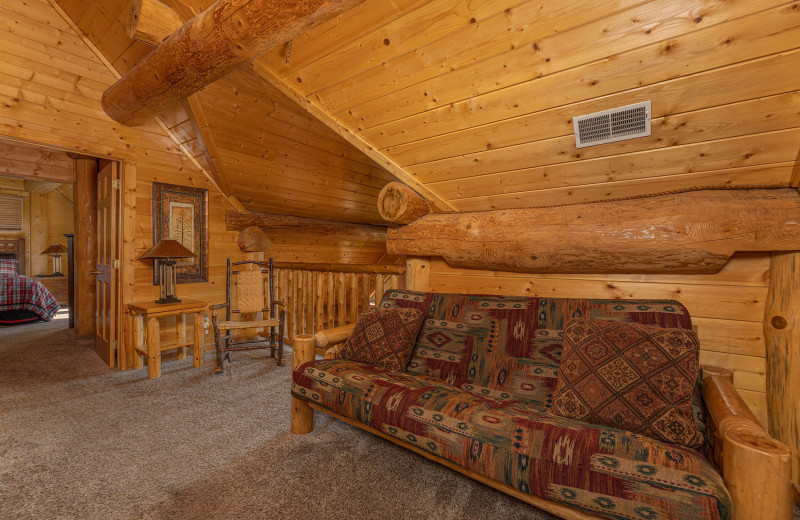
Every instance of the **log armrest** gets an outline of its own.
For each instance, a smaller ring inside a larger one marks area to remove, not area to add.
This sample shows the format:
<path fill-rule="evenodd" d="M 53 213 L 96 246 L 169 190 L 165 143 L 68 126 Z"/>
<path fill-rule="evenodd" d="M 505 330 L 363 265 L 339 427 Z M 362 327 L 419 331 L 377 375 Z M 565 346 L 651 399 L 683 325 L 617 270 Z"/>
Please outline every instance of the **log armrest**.
<path fill-rule="evenodd" d="M 293 340 L 292 366 L 293 370 L 304 363 L 314 360 L 318 349 L 329 347 L 343 342 L 352 332 L 356 325 L 347 325 L 339 327 L 320 331 L 313 335 L 307 334 L 296 335 Z M 297 434 L 307 434 L 313 430 L 313 410 L 306 401 L 292 397 L 291 426 L 291 432 Z"/>
<path fill-rule="evenodd" d="M 342 344 L 352 333 L 355 327 L 355 323 L 347 325 L 320 331 L 315 334 L 316 344 L 317 349 L 325 349 L 324 353 L 325 359 L 334 359 L 336 354 L 340 349 Z"/>
<path fill-rule="evenodd" d="M 790 477 L 791 466 L 790 451 L 785 445 L 771 438 L 767 432 L 759 423 L 733 385 L 729 374 L 706 370 L 702 385 L 702 394 L 708 410 L 708 435 L 710 447 L 709 457 L 719 468 L 733 502 L 734 520 L 788 520 L 792 518 L 792 491 Z"/>

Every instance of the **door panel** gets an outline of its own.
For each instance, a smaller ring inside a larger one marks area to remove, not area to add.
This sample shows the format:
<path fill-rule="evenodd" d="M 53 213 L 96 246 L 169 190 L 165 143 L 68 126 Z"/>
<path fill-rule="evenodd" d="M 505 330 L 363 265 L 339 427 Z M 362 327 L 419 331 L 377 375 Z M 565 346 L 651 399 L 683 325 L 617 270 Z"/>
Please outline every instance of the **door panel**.
<path fill-rule="evenodd" d="M 117 257 L 119 234 L 117 214 L 119 203 L 120 190 L 114 187 L 119 186 L 120 178 L 118 162 L 101 160 L 98 171 L 97 194 L 97 234 L 96 293 L 97 297 L 95 346 L 97 354 L 112 368 L 115 364 L 115 347 L 117 332 L 118 309 L 117 294 L 119 280 L 118 271 L 114 269 L 113 262 Z"/>

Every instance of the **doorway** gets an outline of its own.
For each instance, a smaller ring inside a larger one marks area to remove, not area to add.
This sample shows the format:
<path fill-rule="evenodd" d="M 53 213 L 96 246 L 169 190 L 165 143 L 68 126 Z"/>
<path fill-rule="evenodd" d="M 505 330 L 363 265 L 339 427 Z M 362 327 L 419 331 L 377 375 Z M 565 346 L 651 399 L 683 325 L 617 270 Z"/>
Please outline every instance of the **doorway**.
<path fill-rule="evenodd" d="M 74 293 L 74 304 L 70 310 L 74 313 L 75 333 L 82 335 L 94 334 L 95 349 L 99 357 L 110 367 L 127 368 L 131 363 L 122 355 L 125 321 L 120 311 L 125 298 L 131 299 L 133 287 L 133 240 L 122 240 L 126 233 L 133 237 L 133 209 L 135 205 L 135 166 L 121 160 L 80 155 L 55 147 L 0 137 L 0 147 L 23 149 L 30 157 L 44 165 L 67 156 L 71 168 L 62 168 L 57 171 L 52 168 L 18 168 L 0 173 L 28 183 L 59 182 L 72 185 L 64 196 L 71 195 L 74 206 L 74 276 L 69 281 Z M 130 214 L 122 214 L 125 207 L 130 209 Z"/>

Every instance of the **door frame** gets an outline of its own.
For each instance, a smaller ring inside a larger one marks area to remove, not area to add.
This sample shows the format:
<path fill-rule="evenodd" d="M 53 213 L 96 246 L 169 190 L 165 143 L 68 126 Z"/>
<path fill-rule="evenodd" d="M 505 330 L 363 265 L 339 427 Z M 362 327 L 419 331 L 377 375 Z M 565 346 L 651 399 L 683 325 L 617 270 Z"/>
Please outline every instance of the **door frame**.
<path fill-rule="evenodd" d="M 136 163 L 134 159 L 107 155 L 101 152 L 94 152 L 88 149 L 79 151 L 72 147 L 54 145 L 39 141 L 21 138 L 5 134 L 0 134 L 1 139 L 40 147 L 46 149 L 63 151 L 73 154 L 73 158 L 102 159 L 118 162 L 120 174 L 120 202 L 117 214 L 117 220 L 119 228 L 116 256 L 120 263 L 117 279 L 116 303 L 118 311 L 117 315 L 116 334 L 117 344 L 116 367 L 121 370 L 133 369 L 133 346 L 130 340 L 132 324 L 125 303 L 134 300 L 135 264 L 136 259 L 135 242 L 136 192 Z M 96 206 L 89 210 L 96 213 Z M 81 230 L 75 229 L 76 236 Z M 97 189 L 96 179 L 93 188 Z M 28 178 L 36 179 L 35 175 Z"/>

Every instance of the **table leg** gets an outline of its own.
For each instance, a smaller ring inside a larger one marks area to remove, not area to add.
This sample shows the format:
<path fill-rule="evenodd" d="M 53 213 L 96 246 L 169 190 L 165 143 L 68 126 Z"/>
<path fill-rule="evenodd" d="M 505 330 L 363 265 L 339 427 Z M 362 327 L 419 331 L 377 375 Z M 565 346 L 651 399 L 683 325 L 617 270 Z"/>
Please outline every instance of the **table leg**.
<path fill-rule="evenodd" d="M 198 367 L 202 366 L 203 348 L 204 341 L 203 340 L 203 312 L 197 312 L 194 316 L 193 352 L 193 366 Z"/>
<path fill-rule="evenodd" d="M 142 315 L 135 312 L 132 316 L 132 343 L 134 346 L 134 364 L 133 368 L 137 370 L 143 368 L 143 361 L 141 353 L 136 348 L 143 350 L 145 345 L 144 332 L 144 321 Z"/>
<path fill-rule="evenodd" d="M 149 378 L 157 378 L 161 376 L 161 362 L 160 339 L 160 326 L 157 318 L 149 316 L 147 324 L 147 340 L 148 362 L 148 370 Z"/>
<path fill-rule="evenodd" d="M 177 336 L 180 343 L 185 343 L 187 335 L 186 334 L 187 331 L 186 326 L 186 314 L 182 313 L 176 317 Z M 184 359 L 186 356 L 186 352 L 185 347 L 182 346 L 177 348 L 177 359 Z"/>

